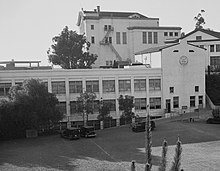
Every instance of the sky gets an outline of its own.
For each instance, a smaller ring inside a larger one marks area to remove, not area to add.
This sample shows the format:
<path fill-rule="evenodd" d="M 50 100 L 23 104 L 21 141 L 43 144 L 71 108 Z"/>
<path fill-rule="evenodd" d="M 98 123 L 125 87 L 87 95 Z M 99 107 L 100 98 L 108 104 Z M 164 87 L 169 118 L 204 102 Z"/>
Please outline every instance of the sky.
<path fill-rule="evenodd" d="M 60 34 L 64 27 L 68 26 L 70 30 L 78 31 L 76 24 L 79 11 L 82 9 L 90 11 L 96 8 L 96 6 L 100 6 L 101 11 L 136 12 L 140 13 L 148 17 L 159 18 L 160 26 L 177 26 L 182 28 L 182 32 L 188 33 L 195 28 L 195 22 L 194 17 L 202 10 L 206 10 L 203 14 L 206 23 L 204 27 L 220 32 L 220 22 L 217 18 L 219 17 L 219 12 L 220 0 L 137 0 L 61 0 L 0 0 L 0 61 L 19 60 L 30 60 L 41 61 L 40 65 L 51 65 L 48 61 L 47 53 L 46 53 L 52 44 L 52 38 Z"/>

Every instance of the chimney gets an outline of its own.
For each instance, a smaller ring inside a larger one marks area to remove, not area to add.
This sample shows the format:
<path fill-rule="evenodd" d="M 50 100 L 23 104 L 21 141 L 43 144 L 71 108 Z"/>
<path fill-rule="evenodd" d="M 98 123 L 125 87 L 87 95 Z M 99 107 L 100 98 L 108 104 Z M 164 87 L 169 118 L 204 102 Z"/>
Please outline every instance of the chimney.
<path fill-rule="evenodd" d="M 97 12 L 100 13 L 100 6 L 97 6 Z"/>

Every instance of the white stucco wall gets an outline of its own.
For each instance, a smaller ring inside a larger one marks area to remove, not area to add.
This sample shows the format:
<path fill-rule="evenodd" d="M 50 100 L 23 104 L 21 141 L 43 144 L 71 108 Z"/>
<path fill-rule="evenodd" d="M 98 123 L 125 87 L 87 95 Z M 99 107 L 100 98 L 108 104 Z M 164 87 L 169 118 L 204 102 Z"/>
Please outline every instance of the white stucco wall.
<path fill-rule="evenodd" d="M 183 106 L 187 106 L 190 111 L 190 96 L 196 96 L 196 103 L 195 108 L 198 108 L 198 96 L 203 96 L 203 106 L 205 106 L 205 50 L 191 45 L 189 45 L 185 42 L 181 42 L 181 44 L 173 46 L 162 51 L 162 63 L 163 91 L 164 108 L 166 108 L 166 104 L 165 99 L 171 99 L 171 108 L 173 107 L 172 103 L 173 103 L 173 96 L 179 96 L 179 104 L 180 110 Z M 180 65 L 180 57 L 185 55 L 188 59 L 188 63 L 185 65 Z M 170 93 L 169 87 L 174 87 L 174 93 Z M 195 92 L 195 86 L 199 86 L 199 92 Z M 172 52 L 177 49 L 180 52 Z M 193 50 L 195 52 L 189 52 L 189 50 Z"/>

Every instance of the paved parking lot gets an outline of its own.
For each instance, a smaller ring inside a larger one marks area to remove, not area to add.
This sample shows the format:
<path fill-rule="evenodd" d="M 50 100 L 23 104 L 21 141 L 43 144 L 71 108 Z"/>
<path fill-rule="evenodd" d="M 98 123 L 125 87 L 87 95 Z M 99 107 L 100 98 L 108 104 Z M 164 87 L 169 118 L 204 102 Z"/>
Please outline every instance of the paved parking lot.
<path fill-rule="evenodd" d="M 135 133 L 130 130 L 128 126 L 124 126 L 119 128 L 113 128 L 97 131 L 98 136 L 95 138 L 75 140 L 72 141 L 60 138 L 59 135 L 44 137 L 39 137 L 35 139 L 28 139 L 0 142 L 0 170 L 124 170 L 128 169 L 131 161 L 135 159 L 138 164 L 144 164 L 145 160 L 143 150 L 139 150 L 144 148 L 144 132 Z M 219 129 L 220 131 L 220 125 L 211 125 L 201 121 L 192 123 L 183 121 L 173 121 L 169 120 L 165 122 L 156 122 L 156 129 L 152 132 L 153 142 L 153 149 L 157 151 L 159 150 L 164 137 L 167 139 L 169 146 L 175 145 L 178 135 L 184 145 L 203 142 L 218 142 L 220 139 Z M 161 152 L 157 152 L 153 157 L 153 165 L 158 167 Z"/>

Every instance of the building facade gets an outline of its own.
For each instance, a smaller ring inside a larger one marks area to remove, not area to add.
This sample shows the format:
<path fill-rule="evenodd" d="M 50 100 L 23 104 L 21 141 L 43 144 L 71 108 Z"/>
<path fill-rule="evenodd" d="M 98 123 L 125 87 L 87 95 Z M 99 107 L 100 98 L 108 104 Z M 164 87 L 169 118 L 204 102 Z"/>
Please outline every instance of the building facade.
<path fill-rule="evenodd" d="M 144 65 L 136 66 L 128 66 L 124 68 L 106 69 L 77 69 L 71 70 L 59 69 L 39 70 L 41 69 L 31 70 L 0 70 L 0 97 L 5 98 L 10 87 L 17 84 L 21 84 L 23 80 L 32 78 L 39 79 L 48 87 L 48 91 L 56 94 L 59 101 L 60 110 L 65 114 L 64 122 L 70 122 L 74 123 L 83 121 L 82 113 L 77 113 L 77 97 L 79 97 L 81 92 L 88 91 L 96 93 L 97 98 L 94 102 L 94 114 L 89 114 L 89 121 L 97 121 L 99 101 L 108 102 L 112 104 L 111 110 L 110 114 L 117 123 L 119 123 L 121 112 L 119 109 L 118 99 L 120 95 L 130 95 L 135 97 L 135 105 L 134 112 L 136 116 L 144 117 L 146 114 L 146 106 L 150 104 L 150 113 L 152 117 L 161 117 L 167 114 L 172 113 L 180 114 L 192 111 L 196 109 L 205 107 L 205 49 L 189 44 L 186 42 L 182 42 L 174 45 L 164 47 L 158 50 L 161 54 L 161 68 L 149 68 Z"/>
<path fill-rule="evenodd" d="M 90 52 L 98 55 L 98 58 L 93 67 L 108 66 L 113 66 L 114 61 L 125 62 L 135 62 L 134 54 L 137 52 L 145 49 L 162 45 L 165 45 L 165 41 L 180 38 L 181 32 L 181 27 L 159 27 L 159 18 L 153 18 L 147 17 L 139 13 L 135 12 L 112 12 L 102 11 L 98 5 L 94 11 L 89 11 L 83 10 L 79 12 L 77 24 L 80 34 L 85 34 L 86 37 L 91 44 Z"/>

